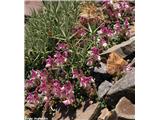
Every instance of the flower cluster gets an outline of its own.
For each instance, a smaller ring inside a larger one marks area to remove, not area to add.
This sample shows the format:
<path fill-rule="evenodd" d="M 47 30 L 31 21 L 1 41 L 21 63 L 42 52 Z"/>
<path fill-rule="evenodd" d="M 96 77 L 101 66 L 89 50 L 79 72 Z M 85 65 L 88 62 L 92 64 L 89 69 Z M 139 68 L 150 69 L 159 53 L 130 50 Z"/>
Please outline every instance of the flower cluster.
<path fill-rule="evenodd" d="M 42 71 L 38 70 L 36 71 L 32 69 L 30 79 L 28 80 L 26 80 L 26 85 L 29 86 L 33 86 L 34 85 L 36 80 L 40 80 L 45 81 L 47 78 L 48 73 L 47 72 L 45 69 Z"/>
<path fill-rule="evenodd" d="M 30 103 L 31 103 L 35 104 L 39 102 L 39 100 L 38 93 L 36 92 L 32 93 L 29 93 L 27 97 L 27 101 Z"/>
<path fill-rule="evenodd" d="M 50 80 L 50 83 L 49 80 L 47 77 L 48 76 L 44 74 L 44 73 L 40 71 L 36 71 L 32 70 L 31 77 L 31 79 L 26 81 L 28 82 L 27 83 L 33 84 L 34 81 L 30 82 L 30 81 L 35 79 L 39 79 L 40 84 L 36 86 L 36 89 L 32 92 L 28 93 L 27 98 L 26 96 L 26 100 L 30 103 L 39 103 L 40 97 L 39 93 L 40 94 L 41 94 L 44 99 L 44 100 L 46 99 L 50 99 L 47 97 L 52 97 L 52 95 L 57 98 L 61 99 L 62 101 L 65 105 L 68 105 L 73 103 L 75 99 L 74 95 L 74 91 L 73 86 L 70 81 L 67 81 L 66 83 L 62 85 L 60 81 L 58 80 Z"/>
<path fill-rule="evenodd" d="M 85 88 L 88 87 L 89 87 L 91 82 L 94 82 L 93 77 L 91 76 L 88 77 L 83 74 L 82 70 L 73 69 L 72 72 L 72 76 L 73 74 L 72 78 L 77 78 L 79 80 L 80 84 L 80 86 Z"/>
<path fill-rule="evenodd" d="M 126 1 L 120 1 L 116 2 L 112 0 L 104 0 L 97 6 L 101 5 L 102 9 L 99 9 L 96 5 L 90 4 L 85 5 L 85 8 L 79 17 L 79 22 L 78 20 L 74 27 L 73 25 L 69 31 L 73 35 L 69 36 L 67 35 L 65 39 L 59 39 L 56 44 L 53 55 L 48 56 L 45 60 L 46 64 L 44 69 L 40 70 L 32 70 L 26 81 L 25 88 L 27 92 L 26 97 L 27 102 L 36 104 L 39 103 L 48 103 L 49 101 L 58 100 L 66 105 L 71 105 L 78 102 L 76 101 L 81 101 L 83 97 L 84 96 L 80 94 L 83 89 L 87 94 L 87 99 L 90 99 L 91 97 L 90 93 L 87 93 L 87 90 L 95 92 L 94 84 L 94 79 L 91 75 L 91 72 L 89 68 L 97 67 L 97 63 L 103 62 L 103 56 L 100 56 L 102 52 L 115 44 L 113 39 L 121 40 L 117 38 L 123 37 L 124 41 L 130 34 L 130 27 L 134 22 L 133 16 L 134 18 L 133 12 L 134 6 Z M 129 65 L 124 67 L 124 71 L 128 71 L 133 68 Z M 81 100 L 76 100 L 80 98 Z M 96 22 L 91 21 L 95 20 Z"/>
<path fill-rule="evenodd" d="M 69 55 L 69 51 L 68 46 L 66 43 L 58 43 L 56 49 L 55 53 L 53 57 L 49 56 L 48 55 L 48 59 L 46 59 L 46 68 L 50 68 L 51 67 L 63 65 L 66 61 L 67 63 L 67 59 Z"/>
<path fill-rule="evenodd" d="M 98 40 L 98 44 L 101 46 L 106 47 L 107 45 L 107 41 L 103 38 L 99 39 Z"/>
<path fill-rule="evenodd" d="M 92 66 L 95 61 L 100 61 L 101 59 L 100 55 L 100 51 L 99 48 L 95 47 L 92 47 L 90 51 L 88 51 L 89 55 L 90 55 L 88 59 L 87 64 L 88 66 Z"/>
<path fill-rule="evenodd" d="M 54 96 L 59 98 L 63 100 L 61 101 L 66 105 L 72 104 L 75 100 L 73 86 L 70 81 L 69 81 L 63 85 L 61 84 L 59 80 L 53 80 L 53 88 L 52 92 L 54 95 Z"/>
<path fill-rule="evenodd" d="M 132 3 L 131 5 L 129 1 L 122 0 L 122 1 L 107 0 L 104 0 L 103 2 L 104 10 L 109 18 L 107 19 L 109 24 L 112 26 L 105 26 L 101 28 L 100 29 L 98 32 L 100 34 L 107 34 L 107 36 L 112 37 L 110 36 L 116 35 L 122 33 L 120 32 L 125 30 L 127 33 L 130 24 L 133 24 L 134 20 L 134 6 Z M 125 35 L 128 36 L 128 34 Z"/>
<path fill-rule="evenodd" d="M 106 34 L 110 37 L 111 36 L 113 36 L 113 31 L 109 28 L 105 27 L 101 27 L 99 31 L 96 32 L 100 35 L 102 34 Z"/>
<path fill-rule="evenodd" d="M 80 26 L 77 26 L 73 28 L 73 34 L 75 34 L 75 36 L 79 38 L 86 35 L 87 33 L 87 32 L 84 28 Z"/>

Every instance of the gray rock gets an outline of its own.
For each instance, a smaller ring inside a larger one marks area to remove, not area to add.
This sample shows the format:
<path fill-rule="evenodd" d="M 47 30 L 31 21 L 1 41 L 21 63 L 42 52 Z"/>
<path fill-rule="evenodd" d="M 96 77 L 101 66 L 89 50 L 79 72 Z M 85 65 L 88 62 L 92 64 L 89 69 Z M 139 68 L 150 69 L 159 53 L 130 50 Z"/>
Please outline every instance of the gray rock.
<path fill-rule="evenodd" d="M 135 68 L 131 69 L 133 70 L 127 72 L 127 74 L 115 83 L 110 89 L 107 94 L 107 95 L 111 95 L 117 93 L 117 92 L 125 90 L 130 88 L 135 87 Z"/>
<path fill-rule="evenodd" d="M 119 101 L 117 105 L 116 104 L 115 112 L 116 112 L 119 119 L 123 119 L 122 118 L 129 120 L 134 120 L 135 118 L 135 105 L 131 103 L 131 101 L 124 97 L 122 97 Z"/>
<path fill-rule="evenodd" d="M 135 58 L 131 61 L 130 65 L 133 66 L 135 63 Z"/>
<path fill-rule="evenodd" d="M 82 107 L 78 109 L 75 110 L 77 111 L 68 109 L 66 107 L 61 110 L 63 111 L 56 111 L 55 116 L 51 119 L 54 120 L 96 120 L 96 117 L 97 119 L 100 112 L 100 109 L 99 102 L 91 104 L 90 104 L 86 106 L 85 103 L 82 103 Z"/>
<path fill-rule="evenodd" d="M 36 12 L 40 11 L 42 9 L 43 5 L 43 4 L 41 0 L 33 0 L 35 1 L 29 0 L 25 0 L 25 15 L 30 16 L 32 15 L 32 11 L 34 10 Z"/>
<path fill-rule="evenodd" d="M 125 0 L 131 2 L 135 2 L 135 0 Z"/>
<path fill-rule="evenodd" d="M 103 55 L 108 54 L 112 52 L 116 52 L 118 54 L 122 57 L 124 58 L 125 57 L 135 51 L 135 36 L 132 37 L 128 40 L 119 44 L 112 47 L 100 54 Z"/>
<path fill-rule="evenodd" d="M 101 83 L 98 88 L 98 92 L 97 93 L 99 98 L 101 98 L 108 92 L 112 85 L 110 82 L 106 81 L 105 81 Z"/>
<path fill-rule="evenodd" d="M 99 114 L 100 110 L 99 103 L 93 103 L 95 104 L 91 104 L 90 107 L 89 105 L 85 111 L 82 110 L 84 109 L 82 106 L 82 109 L 76 111 L 76 116 L 75 120 L 94 120 L 97 115 Z"/>
<path fill-rule="evenodd" d="M 94 68 L 94 72 L 102 73 L 106 73 L 107 69 L 106 64 L 105 64 L 101 62 L 100 63 L 101 67 L 96 67 Z"/>

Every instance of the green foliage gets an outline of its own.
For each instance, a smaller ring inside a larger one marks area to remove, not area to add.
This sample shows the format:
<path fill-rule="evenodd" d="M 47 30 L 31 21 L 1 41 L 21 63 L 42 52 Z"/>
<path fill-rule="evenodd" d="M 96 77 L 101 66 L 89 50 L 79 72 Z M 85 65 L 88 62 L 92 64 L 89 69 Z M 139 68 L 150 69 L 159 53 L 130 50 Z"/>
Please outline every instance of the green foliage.
<path fill-rule="evenodd" d="M 44 68 L 43 64 L 43 60 L 49 55 L 54 53 L 54 48 L 57 39 L 62 41 L 67 39 L 68 41 L 71 34 L 71 32 L 69 32 L 77 20 L 78 14 L 78 8 L 79 2 L 73 1 L 72 2 L 58 1 L 50 2 L 52 1 L 45 1 L 44 3 L 44 7 L 40 13 L 38 14 L 33 11 L 32 15 L 29 19 L 25 26 L 25 78 L 28 75 L 30 70 L 33 69 L 39 69 Z"/>
<path fill-rule="evenodd" d="M 106 107 L 107 107 L 107 100 L 103 99 L 100 99 L 99 102 L 100 102 L 100 106 L 102 109 Z"/>

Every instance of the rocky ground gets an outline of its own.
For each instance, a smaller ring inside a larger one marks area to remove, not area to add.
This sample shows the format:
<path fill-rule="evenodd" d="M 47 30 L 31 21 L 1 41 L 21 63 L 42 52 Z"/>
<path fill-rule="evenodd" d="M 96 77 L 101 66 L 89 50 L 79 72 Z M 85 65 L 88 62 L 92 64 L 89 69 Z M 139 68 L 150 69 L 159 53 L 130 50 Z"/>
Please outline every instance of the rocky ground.
<path fill-rule="evenodd" d="M 54 114 L 51 115 L 50 119 L 53 120 L 134 120 L 135 118 L 135 42 L 134 31 L 129 40 L 122 43 L 114 46 L 103 53 L 103 55 L 109 56 L 106 60 L 108 64 L 110 62 L 109 61 L 112 57 L 117 56 L 114 58 L 120 57 L 119 62 L 121 60 L 120 59 L 125 61 L 121 63 L 129 62 L 131 69 L 119 79 L 119 78 L 112 80 L 111 79 L 108 74 L 106 74 L 107 69 L 109 69 L 109 64 L 105 65 L 107 64 L 102 63 L 100 68 L 95 68 L 93 72 L 93 76 L 97 77 L 96 83 L 97 81 L 97 92 L 99 99 L 103 98 L 107 104 L 107 106 L 102 109 L 99 102 L 97 103 L 90 103 L 93 101 L 88 101 L 85 103 L 83 103 L 81 108 L 75 111 L 67 108 L 62 105 L 55 110 Z M 30 16 L 32 12 L 31 9 L 35 9 L 35 11 L 39 11 L 43 7 L 43 3 L 39 0 L 35 1 L 25 1 L 25 16 Z M 25 111 L 26 115 L 31 113 L 29 109 Z M 115 67 L 115 71 L 113 69 L 113 73 L 118 70 Z M 115 65 L 118 61 L 114 60 Z M 34 105 L 33 108 L 34 110 Z"/>

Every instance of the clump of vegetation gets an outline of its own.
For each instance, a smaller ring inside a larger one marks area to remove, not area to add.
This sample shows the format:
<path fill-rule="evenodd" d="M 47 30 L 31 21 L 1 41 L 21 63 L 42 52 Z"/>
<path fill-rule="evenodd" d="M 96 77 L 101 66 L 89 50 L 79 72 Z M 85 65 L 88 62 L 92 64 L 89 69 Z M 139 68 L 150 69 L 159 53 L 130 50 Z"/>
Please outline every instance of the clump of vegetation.
<path fill-rule="evenodd" d="M 25 85 L 26 97 L 26 102 L 32 103 L 38 105 L 42 105 L 43 103 L 45 109 L 58 103 L 62 103 L 68 106 L 69 105 L 76 107 L 82 102 L 89 99 L 95 101 L 97 100 L 96 87 L 94 82 L 94 78 L 90 75 L 90 70 L 99 64 L 103 58 L 99 55 L 105 50 L 106 50 L 114 45 L 126 40 L 129 36 L 129 26 L 134 24 L 134 15 L 132 13 L 134 6 L 128 2 L 123 1 L 111 3 L 107 1 L 103 2 L 80 2 L 72 1 L 68 2 L 60 1 L 55 2 L 45 2 L 45 6 L 42 13 L 37 14 L 33 14 L 26 25 L 25 33 L 25 68 L 26 78 Z"/>
<path fill-rule="evenodd" d="M 26 79 L 29 74 L 30 69 L 41 69 L 44 67 L 43 62 L 45 61 L 43 61 L 46 57 L 54 52 L 54 47 L 56 44 L 57 40 L 64 40 L 69 39 L 71 35 L 72 35 L 70 31 L 73 26 L 77 20 L 78 18 L 78 8 L 79 2 L 74 1 L 72 2 L 59 1 L 49 2 L 45 1 L 47 2 L 44 2 L 45 5 L 42 11 L 43 12 L 38 13 L 34 12 L 25 26 L 25 73 Z"/>

